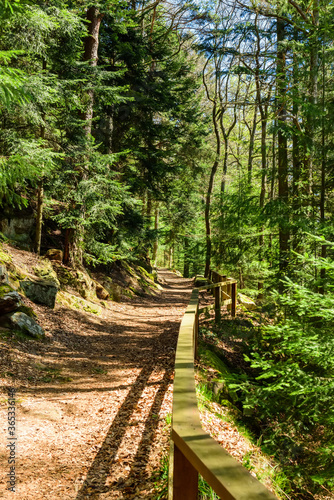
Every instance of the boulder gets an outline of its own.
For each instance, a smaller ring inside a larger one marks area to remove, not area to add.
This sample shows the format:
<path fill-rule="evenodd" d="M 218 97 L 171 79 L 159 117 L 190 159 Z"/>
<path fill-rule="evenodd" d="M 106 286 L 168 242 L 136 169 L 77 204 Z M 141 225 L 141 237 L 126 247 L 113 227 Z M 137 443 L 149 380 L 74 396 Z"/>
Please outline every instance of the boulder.
<path fill-rule="evenodd" d="M 255 302 L 247 296 L 243 294 L 239 293 L 238 294 L 238 300 L 241 305 L 243 305 L 246 309 L 251 311 L 252 310 L 256 309 L 257 306 Z"/>
<path fill-rule="evenodd" d="M 118 284 L 114 283 L 110 277 L 105 276 L 103 282 L 104 287 L 107 291 L 109 294 L 110 299 L 116 302 L 120 302 L 121 300 L 122 292 L 122 288 Z"/>
<path fill-rule="evenodd" d="M 54 283 L 57 288 L 59 289 L 60 287 L 60 283 L 58 279 L 57 274 L 53 268 L 52 263 L 48 260 L 44 260 L 44 261 L 33 268 L 34 271 L 36 275 L 39 278 L 45 281 Z"/>
<path fill-rule="evenodd" d="M 100 283 L 96 282 L 95 281 L 96 285 L 96 295 L 99 299 L 103 300 L 107 300 L 109 297 L 109 293 Z"/>
<path fill-rule="evenodd" d="M 38 325 L 34 319 L 30 317 L 26 314 L 22 312 L 15 312 L 0 317 L 0 324 L 5 327 L 15 330 L 37 339 L 45 337 L 45 333 L 43 329 Z"/>
<path fill-rule="evenodd" d="M 49 259 L 49 260 L 62 262 L 63 258 L 63 251 L 59 249 L 50 249 L 46 252 L 45 257 Z"/>
<path fill-rule="evenodd" d="M 29 249 L 32 244 L 34 237 L 36 222 L 35 216 L 29 211 L 22 211 L 19 213 L 7 214 L 7 218 L 0 220 L 0 231 L 9 239 L 14 241 L 18 243 L 21 248 Z"/>
<path fill-rule="evenodd" d="M 0 284 L 0 316 L 14 311 L 19 308 L 22 304 L 21 296 L 15 291 L 7 284 Z"/>
<path fill-rule="evenodd" d="M 27 297 L 34 302 L 39 304 L 46 305 L 51 308 L 55 307 L 56 298 L 58 290 L 58 286 L 56 285 L 54 281 L 44 280 L 25 280 L 20 282 L 21 287 L 24 291 Z"/>
<path fill-rule="evenodd" d="M 5 266 L 4 265 L 0 265 L 0 283 L 10 284 L 9 283 L 9 279 L 7 270 Z"/>
<path fill-rule="evenodd" d="M 194 282 L 194 287 L 200 287 L 208 285 L 208 279 L 201 275 L 196 275 Z"/>

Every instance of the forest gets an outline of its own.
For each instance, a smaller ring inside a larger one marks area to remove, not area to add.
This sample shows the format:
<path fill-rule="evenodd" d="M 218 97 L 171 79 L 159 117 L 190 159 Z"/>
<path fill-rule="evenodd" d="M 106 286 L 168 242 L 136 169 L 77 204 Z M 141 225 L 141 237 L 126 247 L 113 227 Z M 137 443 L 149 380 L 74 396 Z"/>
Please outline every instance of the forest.
<path fill-rule="evenodd" d="M 0 231 L 7 235 L 11 220 L 18 217 L 34 220 L 26 232 L 22 247 L 41 256 L 50 248 L 62 248 L 65 266 L 107 270 L 116 262 L 139 263 L 148 269 L 164 267 L 180 271 L 185 278 L 209 274 L 210 268 L 238 279 L 238 289 L 256 301 L 261 289 L 263 323 L 255 332 L 245 359 L 253 374 L 229 381 L 270 454 L 274 453 L 285 468 L 287 498 L 333 498 L 334 484 L 334 228 L 333 219 L 334 197 L 334 3 L 327 0 L 200 0 L 108 0 L 92 2 L 85 0 L 0 0 Z"/>

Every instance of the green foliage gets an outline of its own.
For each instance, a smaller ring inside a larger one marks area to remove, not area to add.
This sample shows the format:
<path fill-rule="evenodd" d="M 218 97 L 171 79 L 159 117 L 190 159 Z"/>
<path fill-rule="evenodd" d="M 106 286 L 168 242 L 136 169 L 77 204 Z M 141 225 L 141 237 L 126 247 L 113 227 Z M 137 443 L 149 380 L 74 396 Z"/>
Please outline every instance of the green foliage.
<path fill-rule="evenodd" d="M 295 283 L 288 279 L 284 280 L 285 294 L 273 293 L 273 299 L 281 310 L 281 320 L 277 323 L 262 328 L 260 345 L 258 341 L 254 342 L 252 353 L 245 357 L 252 370 L 252 378 L 234 385 L 239 389 L 245 414 L 251 415 L 251 420 L 261 426 L 264 442 L 270 451 L 275 454 L 289 472 L 290 478 L 297 489 L 309 488 L 313 491 L 317 490 L 317 484 L 330 489 L 334 487 L 333 478 L 334 463 L 331 450 L 334 439 L 333 429 L 334 393 L 334 342 L 332 333 L 334 325 L 334 294 L 324 295 L 314 292 L 309 287 Z M 332 270 L 332 263 L 326 260 L 326 267 Z M 301 469 L 304 480 L 300 479 Z M 314 470 L 318 470 L 320 474 L 314 474 Z M 307 263 L 308 257 L 302 260 Z"/>

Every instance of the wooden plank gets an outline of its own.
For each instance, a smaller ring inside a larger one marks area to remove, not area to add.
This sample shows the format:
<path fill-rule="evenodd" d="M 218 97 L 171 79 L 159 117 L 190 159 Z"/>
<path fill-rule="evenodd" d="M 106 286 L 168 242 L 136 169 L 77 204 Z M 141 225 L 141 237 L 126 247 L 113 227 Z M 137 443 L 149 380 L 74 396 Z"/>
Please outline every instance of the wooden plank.
<path fill-rule="evenodd" d="M 222 296 L 222 300 L 229 298 L 231 298 L 226 296 L 224 298 L 224 294 L 227 295 L 226 290 L 226 286 L 224 286 L 226 285 L 222 286 L 221 290 Z M 227 275 L 222 275 L 220 281 L 223 282 L 227 280 Z"/>
<path fill-rule="evenodd" d="M 196 290 L 201 291 L 205 290 L 209 290 L 218 286 L 229 285 L 234 282 L 236 283 L 237 281 L 233 279 L 231 279 L 221 282 L 211 284 L 213 285 L 208 285 L 201 287 L 196 288 Z"/>
<path fill-rule="evenodd" d="M 276 498 L 256 479 L 241 465 L 233 458 L 214 440 L 202 430 L 197 405 L 194 376 L 193 341 L 193 332 L 198 294 L 198 290 L 193 290 L 190 302 L 181 324 L 177 348 L 175 366 L 173 415 L 172 438 L 177 448 L 188 461 L 204 478 L 221 498 L 225 500 L 272 500 Z"/>
<path fill-rule="evenodd" d="M 215 305 L 216 304 L 211 304 L 207 306 L 199 309 L 199 314 L 203 313 L 210 310 L 214 309 Z"/>
<path fill-rule="evenodd" d="M 211 304 L 207 306 L 199 309 L 199 314 L 206 313 L 204 312 L 209 311 L 215 308 L 215 304 Z M 229 298 L 222 300 L 221 305 L 222 303 L 222 307 L 229 305 L 232 303 L 232 300 Z M 223 294 L 227 297 L 230 297 L 226 294 Z"/>

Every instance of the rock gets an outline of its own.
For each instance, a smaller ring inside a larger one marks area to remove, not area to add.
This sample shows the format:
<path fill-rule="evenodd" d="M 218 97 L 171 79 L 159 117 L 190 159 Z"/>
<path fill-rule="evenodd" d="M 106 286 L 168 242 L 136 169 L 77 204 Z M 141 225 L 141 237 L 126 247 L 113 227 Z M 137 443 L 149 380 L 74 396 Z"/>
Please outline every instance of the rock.
<path fill-rule="evenodd" d="M 44 256 L 50 260 L 52 260 L 62 262 L 63 258 L 63 251 L 59 249 L 49 249 Z"/>
<path fill-rule="evenodd" d="M 17 292 L 12 289 L 10 285 L 6 284 L 2 284 L 0 287 L 0 316 L 12 312 L 19 308 L 22 304 L 21 296 Z"/>
<path fill-rule="evenodd" d="M 59 289 L 60 287 L 60 283 L 58 279 L 57 274 L 53 268 L 51 262 L 48 260 L 44 260 L 44 262 L 40 264 L 33 268 L 36 275 L 37 276 L 43 280 L 54 283 L 57 288 Z"/>
<path fill-rule="evenodd" d="M 95 281 L 96 285 L 96 295 L 99 299 L 103 300 L 107 300 L 109 297 L 109 293 L 100 283 L 96 282 Z"/>
<path fill-rule="evenodd" d="M 96 285 L 93 279 L 89 275 L 87 271 L 82 268 L 82 270 L 76 270 L 63 265 L 57 261 L 53 261 L 53 268 L 57 275 L 58 281 L 59 279 L 61 289 L 70 291 L 72 290 L 78 292 L 83 298 L 88 299 L 94 300 L 96 297 Z"/>
<path fill-rule="evenodd" d="M 34 338 L 41 338 L 45 337 L 45 333 L 43 329 L 36 323 L 34 319 L 22 312 L 14 312 L 0 317 L 0 321 L 2 326 L 13 329 L 20 332 L 25 334 Z"/>
<path fill-rule="evenodd" d="M 121 301 L 122 291 L 122 287 L 115 283 L 114 284 L 111 278 L 106 276 L 103 281 L 104 287 L 107 291 L 109 294 L 110 299 L 116 302 L 120 302 Z"/>
<path fill-rule="evenodd" d="M 0 283 L 4 283 L 9 284 L 9 279 L 7 270 L 5 266 L 4 265 L 0 265 Z"/>
<path fill-rule="evenodd" d="M 228 390 L 225 382 L 221 380 L 214 380 L 212 383 L 212 391 L 215 396 L 218 396 L 218 398 L 222 398 L 222 396 L 225 396 L 225 398 L 228 394 Z"/>
<path fill-rule="evenodd" d="M 20 244 L 19 246 L 23 248 L 29 249 L 33 241 L 34 237 L 36 221 L 35 217 L 33 214 L 26 212 L 25 214 L 23 211 L 22 216 L 17 216 L 14 214 L 5 219 L 0 220 L 0 230 L 7 238 L 16 242 Z"/>
<path fill-rule="evenodd" d="M 208 285 L 208 281 L 204 276 L 200 275 L 196 275 L 194 282 L 194 287 L 200 287 Z"/>
<path fill-rule="evenodd" d="M 241 305 L 243 305 L 246 309 L 251 311 L 252 310 L 256 309 L 256 303 L 251 299 L 245 295 L 240 293 L 238 293 L 238 300 Z"/>
<path fill-rule="evenodd" d="M 38 280 L 33 281 L 29 280 L 25 280 L 20 282 L 21 287 L 24 291 L 26 296 L 31 300 L 36 303 L 46 305 L 51 308 L 55 307 L 56 298 L 58 290 L 57 285 L 53 281 L 43 280 Z"/>

